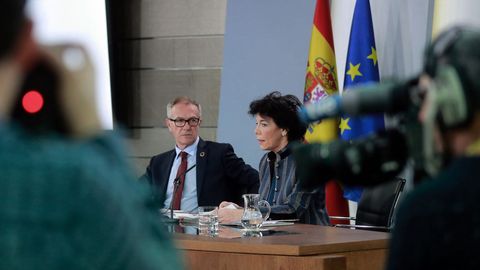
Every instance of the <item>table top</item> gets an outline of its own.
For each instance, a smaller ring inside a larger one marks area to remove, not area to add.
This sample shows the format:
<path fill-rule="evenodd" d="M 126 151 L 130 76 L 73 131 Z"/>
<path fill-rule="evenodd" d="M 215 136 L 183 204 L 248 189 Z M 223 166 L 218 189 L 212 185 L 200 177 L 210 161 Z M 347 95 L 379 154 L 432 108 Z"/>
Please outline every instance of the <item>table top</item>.
<path fill-rule="evenodd" d="M 299 224 L 272 228 L 273 234 L 261 237 L 251 237 L 227 238 L 175 233 L 174 238 L 177 245 L 180 249 L 206 251 L 247 253 L 256 254 L 285 255 L 301 256 L 304 255 L 316 255 L 375 249 L 384 249 L 388 248 L 389 233 L 369 231 L 365 230 L 356 230 L 315 225 Z M 229 229 L 223 228 L 228 233 Z"/>

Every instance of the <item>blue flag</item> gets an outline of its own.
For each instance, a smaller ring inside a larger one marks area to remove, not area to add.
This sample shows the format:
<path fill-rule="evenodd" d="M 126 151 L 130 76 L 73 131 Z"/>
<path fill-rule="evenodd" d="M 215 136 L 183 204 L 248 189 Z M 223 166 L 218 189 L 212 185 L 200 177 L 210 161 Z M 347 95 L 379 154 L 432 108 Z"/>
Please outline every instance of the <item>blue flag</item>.
<path fill-rule="evenodd" d="M 350 35 L 344 82 L 344 91 L 355 91 L 354 87 L 360 85 L 379 81 L 378 64 L 370 6 L 369 0 L 357 0 L 355 6 Z M 341 119 L 340 128 L 341 137 L 345 140 L 350 140 L 364 136 L 373 132 L 384 128 L 384 119 L 383 115 L 379 115 L 364 117 L 358 117 L 354 118 L 344 114 Z M 362 189 L 358 187 L 344 187 L 344 198 L 358 202 L 361 196 Z"/>

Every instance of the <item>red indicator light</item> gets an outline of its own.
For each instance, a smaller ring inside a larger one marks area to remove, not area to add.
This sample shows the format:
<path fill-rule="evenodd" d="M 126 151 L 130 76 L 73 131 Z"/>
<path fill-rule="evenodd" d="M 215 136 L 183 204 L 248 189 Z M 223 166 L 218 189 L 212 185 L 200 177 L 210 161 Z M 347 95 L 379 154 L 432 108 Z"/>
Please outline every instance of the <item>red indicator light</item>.
<path fill-rule="evenodd" d="M 22 105 L 25 111 L 29 113 L 36 113 L 41 110 L 44 104 L 44 101 L 42 96 L 38 91 L 32 90 L 30 91 L 29 91 L 23 96 L 22 101 Z"/>

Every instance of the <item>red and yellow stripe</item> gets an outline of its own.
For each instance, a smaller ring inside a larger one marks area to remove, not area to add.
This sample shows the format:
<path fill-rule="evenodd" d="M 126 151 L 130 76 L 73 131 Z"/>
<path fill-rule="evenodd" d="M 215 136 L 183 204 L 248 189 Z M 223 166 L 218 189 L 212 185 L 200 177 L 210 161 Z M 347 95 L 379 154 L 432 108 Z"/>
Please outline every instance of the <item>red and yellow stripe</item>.
<path fill-rule="evenodd" d="M 304 103 L 314 103 L 325 97 L 338 92 L 336 65 L 333 38 L 331 25 L 330 10 L 328 0 L 318 0 L 317 3 L 313 23 L 309 54 L 306 75 L 306 79 L 304 95 Z M 311 126 L 307 132 L 305 137 L 308 142 L 326 142 L 338 138 L 338 119 L 331 120 L 325 120 L 318 124 Z"/>

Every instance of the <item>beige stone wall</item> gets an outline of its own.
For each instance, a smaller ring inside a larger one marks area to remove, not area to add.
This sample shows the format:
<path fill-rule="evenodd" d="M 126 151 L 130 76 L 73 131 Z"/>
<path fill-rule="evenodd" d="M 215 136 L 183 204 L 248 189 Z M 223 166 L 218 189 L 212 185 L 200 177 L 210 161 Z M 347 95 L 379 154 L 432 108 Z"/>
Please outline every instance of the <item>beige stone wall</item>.
<path fill-rule="evenodd" d="M 131 148 L 132 160 L 137 168 L 139 174 L 143 172 L 151 156 L 172 149 L 174 142 L 164 125 L 163 120 L 166 116 L 165 105 L 176 96 L 187 95 L 201 103 L 203 108 L 203 126 L 200 133 L 203 138 L 215 141 L 217 127 L 221 73 L 223 58 L 223 39 L 225 30 L 226 0 L 125 0 L 111 3 L 116 10 L 114 24 L 122 25 L 115 46 L 117 53 L 117 63 L 121 68 L 120 74 L 122 85 L 131 100 L 134 116 L 129 128 L 130 134 L 127 141 Z"/>

